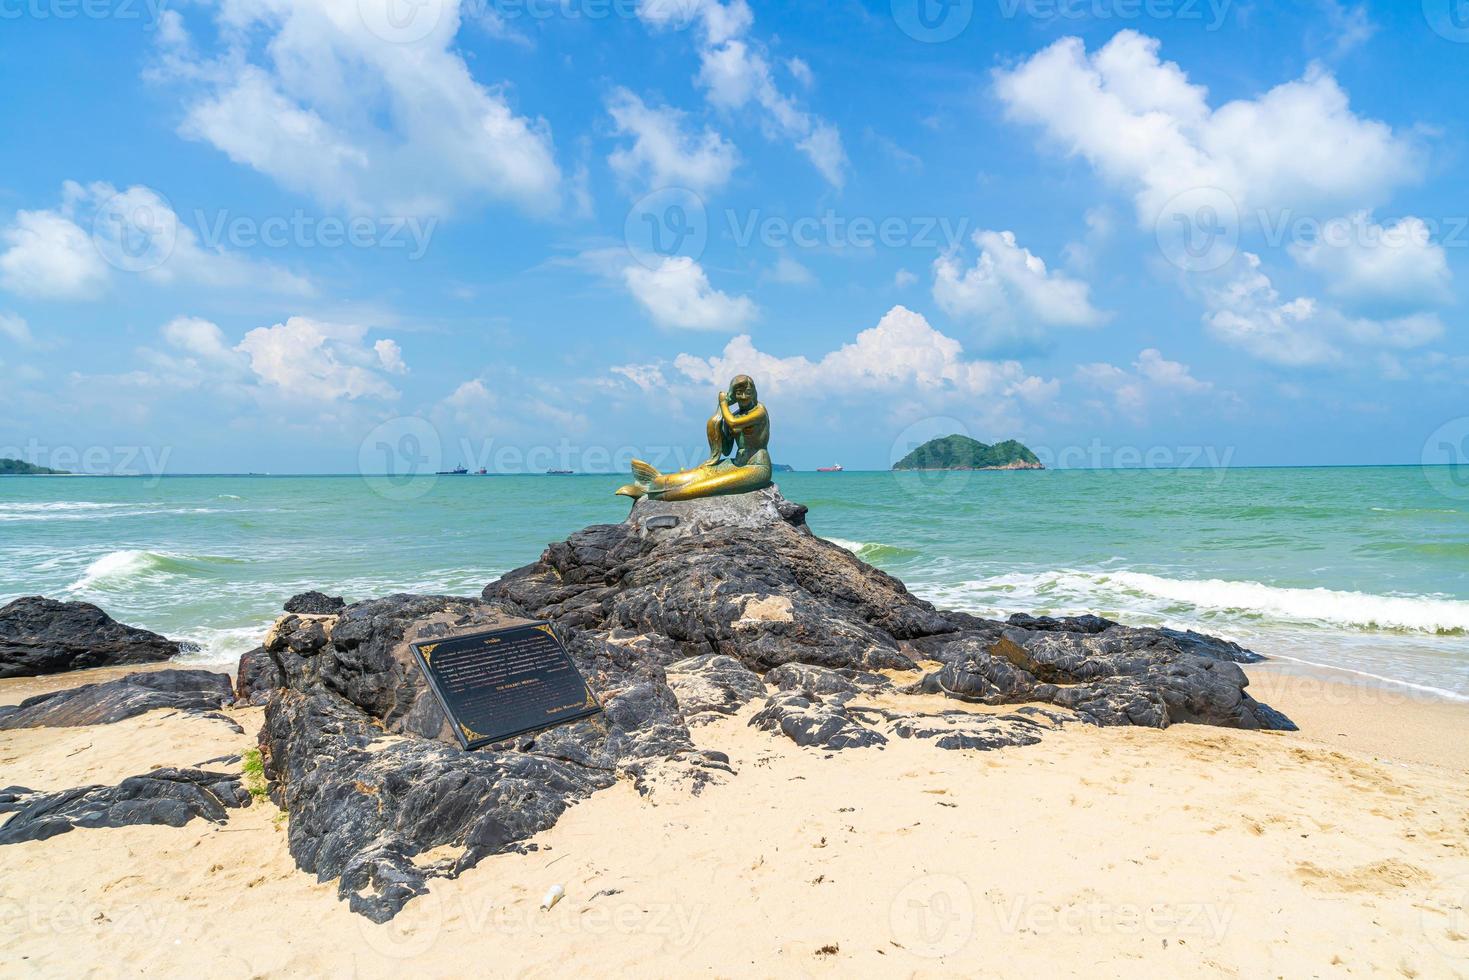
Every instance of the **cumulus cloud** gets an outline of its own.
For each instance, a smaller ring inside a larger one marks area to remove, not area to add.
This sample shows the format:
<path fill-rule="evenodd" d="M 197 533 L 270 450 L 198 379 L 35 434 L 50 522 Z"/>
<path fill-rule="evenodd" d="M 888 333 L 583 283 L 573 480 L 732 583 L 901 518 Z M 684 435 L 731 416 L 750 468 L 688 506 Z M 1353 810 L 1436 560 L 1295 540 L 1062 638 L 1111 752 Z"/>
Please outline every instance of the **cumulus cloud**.
<path fill-rule="evenodd" d="M 497 199 L 543 213 L 559 205 L 561 178 L 546 122 L 515 113 L 506 90 L 478 83 L 453 44 L 461 22 L 459 0 L 428 0 L 394 9 L 395 0 L 260 0 L 220 5 L 211 34 L 220 38 L 217 50 L 198 53 L 177 10 L 165 12 L 157 59 L 149 74 L 185 96 L 186 104 L 180 134 L 212 145 L 231 158 L 327 205 L 395 215 L 442 214 L 463 200 Z"/>
<path fill-rule="evenodd" d="M 1193 376 L 1189 366 L 1181 362 L 1167 360 L 1157 348 L 1148 348 L 1141 351 L 1129 370 L 1104 362 L 1079 365 L 1075 371 L 1076 378 L 1085 385 L 1105 392 L 1110 395 L 1117 409 L 1124 414 L 1137 420 L 1144 417 L 1150 404 L 1183 396 L 1207 394 L 1213 390 L 1213 383 L 1199 380 Z"/>
<path fill-rule="evenodd" d="M 1377 309 L 1418 310 L 1448 302 L 1452 298 L 1451 275 L 1443 247 L 1433 242 L 1427 225 L 1420 219 L 1409 215 L 1388 226 L 1377 224 L 1369 211 L 1360 211 L 1325 224 L 1313 242 L 1292 244 L 1289 251 L 1300 264 L 1323 275 L 1328 294 L 1343 301 Z"/>
<path fill-rule="evenodd" d="M 859 332 L 853 341 L 814 360 L 803 356 L 780 357 L 758 350 L 748 334 L 732 338 L 720 354 L 705 358 L 680 353 L 672 365 L 684 377 L 703 386 L 724 386 L 733 375 L 747 372 L 757 378 L 763 392 L 788 398 L 868 398 L 877 393 L 903 398 L 915 397 L 937 401 L 952 399 L 971 404 L 975 399 L 1000 401 L 1015 397 L 1038 402 L 1055 394 L 1058 384 L 1029 376 L 1017 361 L 991 361 L 967 358 L 959 341 L 934 329 L 921 314 L 896 305 L 873 327 Z M 649 365 L 619 370 L 628 377 L 651 377 Z"/>
<path fill-rule="evenodd" d="M 973 239 L 980 252 L 974 264 L 966 268 L 957 252 L 940 256 L 934 263 L 933 299 L 951 317 L 979 322 L 990 340 L 1040 336 L 1051 327 L 1095 327 L 1108 318 L 1091 304 L 1088 284 L 1047 268 L 1044 261 L 1018 244 L 1012 231 L 978 231 Z"/>
<path fill-rule="evenodd" d="M 369 398 L 396 399 L 400 394 L 379 371 L 388 359 L 382 355 L 382 350 L 364 344 L 366 326 L 327 323 L 297 315 L 270 327 L 256 328 L 246 333 L 236 349 L 248 356 L 251 370 L 262 384 L 279 389 L 304 400 L 329 401 Z M 397 346 L 391 347 L 396 357 Z"/>
<path fill-rule="evenodd" d="M 62 187 L 62 202 L 55 210 L 19 211 L 13 223 L 0 231 L 0 241 L 7 247 L 0 255 L 0 288 L 32 298 L 83 300 L 99 298 L 118 277 L 134 274 L 153 284 L 179 283 L 220 288 L 245 288 L 285 295 L 310 295 L 313 283 L 276 265 L 204 245 L 194 230 L 182 222 L 167 201 L 149 187 L 133 186 L 121 191 L 103 181 L 85 185 L 67 180 Z"/>
<path fill-rule="evenodd" d="M 654 269 L 635 264 L 626 266 L 622 273 L 624 283 L 633 296 L 658 325 L 680 329 L 715 331 L 732 331 L 740 329 L 756 317 L 758 310 L 753 301 L 744 296 L 731 296 L 712 287 L 703 268 L 690 257 L 677 256 L 665 258 Z"/>
<path fill-rule="evenodd" d="M 692 23 L 697 31 L 701 66 L 697 78 L 712 106 L 732 112 L 752 105 L 760 109 L 762 122 L 770 133 L 791 141 L 834 188 L 843 186 L 848 161 L 837 127 L 802 108 L 795 99 L 781 90 L 763 46 L 748 35 L 754 19 L 746 0 L 640 0 L 638 11 L 641 20 L 657 28 L 679 28 Z M 801 85 L 809 87 L 813 79 L 808 65 L 788 62 L 788 67 Z"/>
<path fill-rule="evenodd" d="M 1206 288 L 1206 329 L 1218 339 L 1260 360 L 1284 366 L 1328 365 L 1342 361 L 1344 346 L 1408 349 L 1421 346 L 1443 334 L 1443 324 L 1436 315 L 1421 313 L 1383 319 L 1351 316 L 1310 296 L 1283 301 L 1256 254 L 1245 252 L 1223 283 Z"/>
<path fill-rule="evenodd" d="M 736 147 L 707 126 L 700 134 L 686 131 L 685 114 L 671 107 L 651 108 L 629 90 L 618 87 L 608 98 L 608 110 L 618 135 L 632 138 L 631 145 L 618 148 L 608 157 L 612 170 L 628 182 L 646 188 L 683 187 L 701 193 L 716 190 L 728 182 L 738 161 Z"/>
<path fill-rule="evenodd" d="M 1062 38 L 1012 69 L 995 72 L 996 91 L 1011 118 L 1041 127 L 1050 141 L 1068 154 L 1083 157 L 1106 179 L 1133 193 L 1139 223 L 1150 227 L 1178 210 L 1191 219 L 1191 204 L 1175 197 L 1198 188 L 1214 188 L 1228 196 L 1240 212 L 1306 207 L 1326 213 L 1382 202 L 1393 189 L 1420 176 L 1420 158 L 1413 143 L 1384 123 L 1357 115 L 1331 72 L 1313 64 L 1300 79 L 1280 84 L 1254 99 L 1240 99 L 1212 108 L 1206 87 L 1192 83 L 1179 64 L 1159 60 L 1160 41 L 1126 29 L 1090 55 L 1079 37 Z"/>
<path fill-rule="evenodd" d="M 19 211 L 12 224 L 0 232 L 5 251 L 0 254 L 0 286 L 14 294 L 31 298 L 88 298 L 98 295 L 108 278 L 109 269 L 94 246 L 89 235 L 67 217 L 54 211 Z"/>

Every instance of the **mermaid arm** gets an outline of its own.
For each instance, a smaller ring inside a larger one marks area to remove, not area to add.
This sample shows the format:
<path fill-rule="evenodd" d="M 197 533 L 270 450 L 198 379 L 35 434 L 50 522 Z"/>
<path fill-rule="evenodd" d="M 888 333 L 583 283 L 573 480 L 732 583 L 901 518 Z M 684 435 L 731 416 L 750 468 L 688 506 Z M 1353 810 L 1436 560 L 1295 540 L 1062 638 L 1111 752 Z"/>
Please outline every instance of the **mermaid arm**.
<path fill-rule="evenodd" d="M 727 398 L 722 394 L 719 403 L 720 411 L 724 422 L 732 431 L 737 431 L 747 428 L 765 418 L 766 412 L 763 403 L 757 403 L 748 413 L 736 415 L 730 411 Z"/>

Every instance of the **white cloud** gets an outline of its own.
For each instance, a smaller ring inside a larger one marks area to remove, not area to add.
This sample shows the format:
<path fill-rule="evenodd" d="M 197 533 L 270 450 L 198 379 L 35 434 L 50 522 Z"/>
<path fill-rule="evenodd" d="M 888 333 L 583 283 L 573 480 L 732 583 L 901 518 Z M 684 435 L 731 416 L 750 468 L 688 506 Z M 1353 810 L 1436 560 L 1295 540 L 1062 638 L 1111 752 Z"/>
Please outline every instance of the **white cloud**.
<path fill-rule="evenodd" d="M 1240 211 L 1323 208 L 1327 214 L 1380 202 L 1395 188 L 1418 177 L 1421 163 L 1415 146 L 1384 123 L 1355 115 L 1335 78 L 1320 65 L 1312 65 L 1301 79 L 1278 85 L 1258 97 L 1210 107 L 1205 87 L 1192 83 L 1178 64 L 1158 60 L 1159 41 L 1125 29 L 1090 56 L 1079 37 L 1062 38 L 1010 71 L 996 72 L 996 90 L 1011 118 L 1042 127 L 1050 140 L 1069 154 L 1084 157 L 1103 177 L 1133 193 L 1140 225 L 1150 226 L 1171 214 L 1170 201 L 1181 192 L 1212 187 L 1228 195 Z M 1173 206 L 1193 217 L 1189 205 L 1175 201 Z"/>
<path fill-rule="evenodd" d="M 18 315 L 6 313 L 0 313 L 0 336 L 8 339 L 18 346 L 31 346 L 35 341 L 26 321 Z"/>
<path fill-rule="evenodd" d="M 1047 268 L 1043 260 L 1017 244 L 1014 233 L 984 230 L 973 235 L 980 252 L 974 266 L 964 268 L 957 253 L 943 255 L 934 261 L 933 299 L 952 317 L 982 322 L 987 338 L 1036 337 L 1051 327 L 1096 327 L 1108 318 L 1090 303 L 1088 284 Z"/>
<path fill-rule="evenodd" d="M 918 276 L 905 268 L 899 268 L 895 274 L 894 279 L 894 284 L 897 288 L 902 289 L 912 285 L 918 281 Z"/>
<path fill-rule="evenodd" d="M 1420 346 L 1443 334 L 1443 325 L 1436 315 L 1422 313 L 1382 320 L 1349 316 L 1308 296 L 1283 301 L 1268 275 L 1262 270 L 1259 256 L 1245 252 L 1223 284 L 1206 289 L 1205 326 L 1215 337 L 1261 360 L 1285 366 L 1327 365 L 1342 362 L 1344 345 L 1406 349 Z"/>
<path fill-rule="evenodd" d="M 633 145 L 617 149 L 608 157 L 612 169 L 625 180 L 647 188 L 682 187 L 701 193 L 716 190 L 728 182 L 738 161 L 738 153 L 734 145 L 709 128 L 696 135 L 684 131 L 684 113 L 671 107 L 651 108 L 626 88 L 616 88 L 608 99 L 608 108 L 618 135 L 632 137 Z"/>
<path fill-rule="evenodd" d="M 330 401 L 368 398 L 395 399 L 400 394 L 378 371 L 387 361 L 380 348 L 369 347 L 364 342 L 367 327 L 344 324 L 331 324 L 297 316 L 269 327 L 256 328 L 248 332 L 236 348 L 248 356 L 251 370 L 263 385 L 285 390 L 289 395 L 305 400 Z"/>
<path fill-rule="evenodd" d="M 1117 409 L 1125 415 L 1139 420 L 1146 416 L 1149 404 L 1182 396 L 1207 394 L 1213 390 L 1213 384 L 1194 378 L 1188 365 L 1166 359 L 1157 348 L 1148 348 L 1140 352 L 1130 371 L 1105 362 L 1078 365 L 1074 372 L 1079 382 L 1110 394 Z"/>
<path fill-rule="evenodd" d="M 404 374 L 408 373 L 408 367 L 403 359 L 401 349 L 395 341 L 390 339 L 380 339 L 374 343 L 373 348 L 383 369 L 395 374 Z"/>
<path fill-rule="evenodd" d="M 702 267 L 689 257 L 677 256 L 663 259 L 657 267 L 650 269 L 640 265 L 628 265 L 622 272 L 624 284 L 657 324 L 667 327 L 694 330 L 729 331 L 738 330 L 754 319 L 759 311 L 753 301 L 744 296 L 732 297 L 712 287 Z"/>
<path fill-rule="evenodd" d="M 86 232 L 64 215 L 51 211 L 19 211 L 13 224 L 0 231 L 0 240 L 7 248 L 0 256 L 0 286 L 13 294 L 33 298 L 56 298 L 77 299 L 97 296 L 108 279 L 109 270 Z"/>
<path fill-rule="evenodd" d="M 728 4 L 715 0 L 641 0 L 638 9 L 640 19 L 657 28 L 680 28 L 692 22 L 698 32 L 701 67 L 697 77 L 712 105 L 731 112 L 753 104 L 761 109 L 764 127 L 773 135 L 788 139 L 806 156 L 829 184 L 839 188 L 844 183 L 847 159 L 839 132 L 834 125 L 807 111 L 777 86 L 771 66 L 762 46 L 747 36 L 754 19 L 746 0 L 731 0 Z M 809 66 L 787 62 L 798 82 L 809 87 L 811 80 Z"/>
<path fill-rule="evenodd" d="M 774 266 L 767 272 L 765 277 L 770 281 L 786 285 L 793 285 L 804 286 L 816 283 L 816 278 L 807 267 L 786 255 L 781 255 L 777 260 Z"/>
<path fill-rule="evenodd" d="M 1452 300 L 1451 275 L 1443 247 L 1432 242 L 1429 229 L 1421 219 L 1409 215 L 1385 227 L 1374 222 L 1369 211 L 1363 211 L 1326 223 L 1313 242 L 1292 244 L 1290 254 L 1302 265 L 1324 276 L 1327 294 L 1350 303 L 1403 310 L 1420 309 Z"/>
<path fill-rule="evenodd" d="M 861 331 L 854 340 L 814 361 L 803 356 L 780 357 L 757 350 L 748 334 L 731 339 L 721 354 L 705 358 L 680 353 L 673 366 L 692 382 L 723 387 L 734 374 L 747 373 L 757 378 L 763 392 L 788 398 L 810 397 L 820 399 L 846 396 L 860 401 L 878 392 L 903 398 L 954 399 L 964 402 L 1015 397 L 1037 402 L 1053 396 L 1059 384 L 1028 376 L 1018 362 L 966 359 L 960 342 L 933 329 L 922 315 L 896 305 L 874 327 Z M 636 367 L 638 376 L 648 377 L 648 366 Z M 629 376 L 632 366 L 618 372 Z"/>
<path fill-rule="evenodd" d="M 78 300 L 98 298 L 115 278 L 133 273 L 154 284 L 184 283 L 218 288 L 244 288 L 284 295 L 308 295 L 315 291 L 310 281 L 281 267 L 203 245 L 195 231 L 179 220 L 169 203 L 149 187 L 134 186 L 120 192 L 105 181 L 85 185 L 69 180 L 63 184 L 61 205 L 55 210 L 18 212 L 15 223 L 0 232 L 0 238 L 8 247 L 0 256 L 0 288 L 29 297 Z"/>
<path fill-rule="evenodd" d="M 453 43 L 460 25 L 459 0 L 425 0 L 396 9 L 392 0 L 255 0 L 221 4 L 212 31 L 221 41 L 213 57 L 196 55 L 180 21 L 161 32 L 158 62 L 149 73 L 187 98 L 181 134 L 213 145 L 228 156 L 328 205 L 396 215 L 442 214 L 464 200 L 492 199 L 512 202 L 535 212 L 558 206 L 561 180 L 547 123 L 516 114 L 504 89 L 479 84 Z"/>

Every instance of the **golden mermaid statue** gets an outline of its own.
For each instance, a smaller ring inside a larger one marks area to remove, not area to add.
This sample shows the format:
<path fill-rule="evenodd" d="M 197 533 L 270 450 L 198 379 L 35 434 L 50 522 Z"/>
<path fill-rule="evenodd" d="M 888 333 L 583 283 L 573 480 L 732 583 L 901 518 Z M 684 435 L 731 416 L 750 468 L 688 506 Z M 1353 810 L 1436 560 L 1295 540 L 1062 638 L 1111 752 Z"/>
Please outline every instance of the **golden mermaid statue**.
<path fill-rule="evenodd" d="M 710 451 L 710 457 L 699 466 L 665 475 L 646 462 L 634 459 L 631 466 L 635 481 L 618 489 L 614 493 L 634 498 L 651 497 L 663 500 L 683 500 L 753 491 L 771 485 L 772 463 L 768 452 L 769 420 L 765 406 L 759 402 L 754 381 L 745 374 L 732 378 L 727 391 L 718 394 L 718 410 L 706 422 L 706 435 Z"/>

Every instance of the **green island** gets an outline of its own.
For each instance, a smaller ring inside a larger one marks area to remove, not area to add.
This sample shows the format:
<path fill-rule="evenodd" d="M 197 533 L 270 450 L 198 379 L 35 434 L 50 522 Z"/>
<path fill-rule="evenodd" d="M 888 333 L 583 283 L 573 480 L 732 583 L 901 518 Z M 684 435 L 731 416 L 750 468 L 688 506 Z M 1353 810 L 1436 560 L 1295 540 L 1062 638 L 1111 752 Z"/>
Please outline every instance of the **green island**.
<path fill-rule="evenodd" d="M 989 445 L 963 435 L 954 434 L 933 439 L 917 447 L 892 466 L 893 470 L 1028 470 L 1044 469 L 1043 465 L 1031 450 L 1015 439 Z"/>
<path fill-rule="evenodd" d="M 70 475 L 65 471 L 52 469 L 31 464 L 21 460 L 10 458 L 0 458 L 0 475 Z"/>

